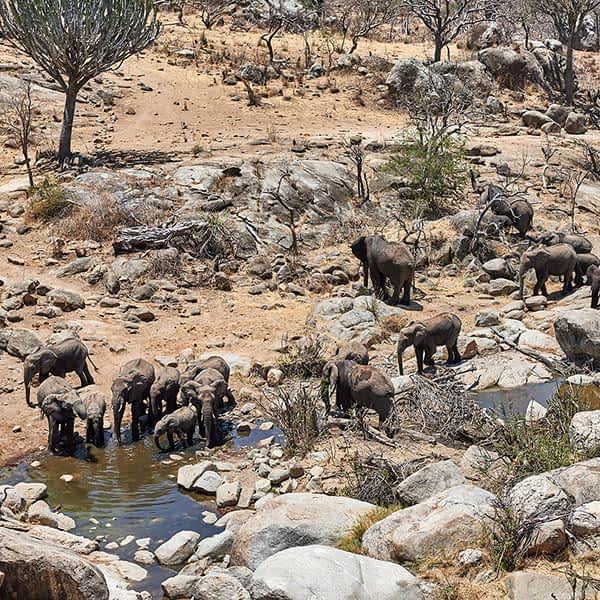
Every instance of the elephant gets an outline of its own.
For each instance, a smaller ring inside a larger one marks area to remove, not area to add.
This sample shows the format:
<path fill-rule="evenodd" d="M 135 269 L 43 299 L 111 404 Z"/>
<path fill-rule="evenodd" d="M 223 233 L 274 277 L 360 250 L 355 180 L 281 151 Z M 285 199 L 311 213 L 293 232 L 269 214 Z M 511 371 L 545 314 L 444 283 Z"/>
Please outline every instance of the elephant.
<path fill-rule="evenodd" d="M 67 373 L 76 371 L 82 386 L 93 385 L 94 381 L 87 364 L 87 360 L 97 369 L 89 356 L 88 348 L 79 340 L 72 337 L 56 344 L 45 346 L 27 356 L 24 361 L 24 382 L 26 399 L 28 406 L 33 406 L 30 400 L 30 388 L 34 375 L 39 375 L 40 383 L 50 375 L 53 375 L 64 378 Z"/>
<path fill-rule="evenodd" d="M 150 389 L 150 404 L 153 417 L 157 420 L 163 416 L 163 402 L 166 409 L 166 413 L 171 413 L 175 411 L 177 407 L 177 398 L 180 387 L 180 373 L 175 367 L 164 367 L 158 371 L 156 378 Z"/>
<path fill-rule="evenodd" d="M 574 282 L 576 286 L 581 286 L 584 282 L 584 275 L 586 275 L 587 271 L 590 266 L 600 266 L 600 258 L 593 254 L 589 253 L 577 254 L 576 258 L 575 277 Z M 589 280 L 585 282 L 589 285 Z"/>
<path fill-rule="evenodd" d="M 133 359 L 122 366 L 111 387 L 112 397 L 112 407 L 114 419 L 113 427 L 115 435 L 119 444 L 121 443 L 121 424 L 126 405 L 130 403 L 132 416 L 131 429 L 133 441 L 138 441 L 140 436 L 140 426 L 139 421 L 145 410 L 144 400 L 149 399 L 151 387 L 155 380 L 154 366 L 143 359 Z"/>
<path fill-rule="evenodd" d="M 87 411 L 86 428 L 86 443 L 92 444 L 99 448 L 104 446 L 104 418 L 106 410 L 106 397 L 104 393 L 97 391 L 92 391 L 81 396 Z"/>
<path fill-rule="evenodd" d="M 565 293 L 572 290 L 572 279 L 576 264 L 576 253 L 572 246 L 565 243 L 555 245 L 546 247 L 537 247 L 524 252 L 521 258 L 519 271 L 520 281 L 520 296 L 523 300 L 524 294 L 524 281 L 526 272 L 531 268 L 535 269 L 537 280 L 533 292 L 534 296 L 539 294 L 540 289 L 543 295 L 548 296 L 546 281 L 550 275 L 564 275 L 563 290 Z"/>
<path fill-rule="evenodd" d="M 205 359 L 201 359 L 193 362 L 181 375 L 180 382 L 180 387 L 192 380 L 197 380 L 198 376 L 205 370 L 212 369 L 221 373 L 223 379 L 228 384 L 230 376 L 230 368 L 227 362 L 219 356 L 212 356 Z M 230 407 L 236 406 L 235 397 L 228 386 L 225 395 L 228 399 Z"/>
<path fill-rule="evenodd" d="M 391 300 L 392 304 L 410 305 L 410 295 L 416 263 L 410 249 L 403 242 L 389 242 L 379 236 L 363 236 L 356 240 L 351 246 L 352 253 L 361 261 L 364 273 L 364 287 L 368 286 L 369 275 L 376 295 L 386 299 L 386 279 L 389 279 L 393 286 L 394 290 Z M 400 290 L 404 291 L 400 300 Z"/>
<path fill-rule="evenodd" d="M 591 265 L 587 270 L 586 274 L 587 280 L 591 287 L 591 308 L 596 309 L 598 308 L 598 304 L 600 291 L 600 268 L 595 265 Z"/>
<path fill-rule="evenodd" d="M 586 254 L 591 253 L 593 249 L 593 245 L 585 236 L 578 234 L 568 234 L 560 232 L 549 232 L 541 237 L 541 243 L 547 246 L 552 246 L 560 244 L 567 244 L 573 247 L 573 248 L 577 254 Z"/>
<path fill-rule="evenodd" d="M 160 444 L 160 437 L 166 434 L 169 444 L 169 450 L 174 449 L 174 434 L 176 434 L 184 446 L 193 446 L 193 436 L 197 420 L 197 414 L 195 406 L 183 406 L 164 416 L 156 423 L 154 431 L 154 442 L 159 450 L 164 451 Z"/>
<path fill-rule="evenodd" d="M 423 363 L 433 366 L 433 357 L 438 346 L 446 345 L 448 355 L 448 364 L 460 362 L 461 357 L 457 347 L 457 342 L 462 326 L 460 318 L 450 313 L 443 313 L 423 321 L 412 322 L 400 331 L 397 346 L 397 357 L 400 376 L 404 374 L 402 357 L 405 350 L 410 346 L 414 346 L 417 363 L 418 374 L 423 373 Z"/>
<path fill-rule="evenodd" d="M 526 200 L 522 198 L 518 198 L 511 201 L 507 199 L 502 188 L 491 184 L 483 195 L 482 200 L 486 203 L 490 201 L 490 208 L 494 214 L 498 216 L 507 217 L 518 232 L 521 238 L 525 237 L 528 231 L 532 229 L 534 211 L 532 205 Z"/>
<path fill-rule="evenodd" d="M 346 412 L 355 407 L 375 410 L 379 417 L 379 423 L 380 429 L 389 416 L 393 406 L 394 387 L 388 376 L 380 370 L 368 365 L 360 365 L 352 361 L 347 360 L 343 361 L 330 361 L 324 366 L 323 375 L 329 379 L 329 392 L 326 402 L 326 409 L 329 413 L 331 406 L 331 397 L 335 390 L 336 398 L 336 407 Z"/>
<path fill-rule="evenodd" d="M 338 347 L 332 359 L 337 361 L 348 360 L 354 361 L 358 364 L 367 365 L 369 362 L 369 353 L 367 348 L 364 344 L 357 342 L 348 342 Z"/>
<path fill-rule="evenodd" d="M 185 405 L 192 404 L 196 409 L 198 417 L 199 428 L 204 431 L 207 447 L 211 447 L 217 442 L 218 434 L 218 423 L 217 418 L 223 409 L 223 398 L 226 393 L 227 385 L 220 372 L 213 369 L 207 369 L 198 375 L 196 380 L 188 381 L 181 389 L 181 396 Z"/>
<path fill-rule="evenodd" d="M 83 420 L 87 420 L 87 411 L 84 403 L 72 386 L 63 378 L 56 376 L 50 376 L 41 383 L 37 392 L 37 405 L 47 418 L 49 431 L 48 438 L 48 451 L 57 452 L 60 439 L 59 428 L 63 436 L 67 452 L 72 452 L 74 448 L 74 421 L 76 416 Z"/>

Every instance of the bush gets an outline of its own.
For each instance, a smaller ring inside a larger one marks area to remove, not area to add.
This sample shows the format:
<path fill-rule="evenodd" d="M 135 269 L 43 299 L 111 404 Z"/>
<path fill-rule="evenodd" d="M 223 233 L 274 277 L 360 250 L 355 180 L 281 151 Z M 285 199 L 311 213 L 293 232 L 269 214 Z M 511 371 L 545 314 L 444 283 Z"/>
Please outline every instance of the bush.
<path fill-rule="evenodd" d="M 262 408 L 266 416 L 280 428 L 285 437 L 285 444 L 290 453 L 304 456 L 313 449 L 323 430 L 318 408 L 320 400 L 320 390 L 302 385 L 297 388 L 278 387 L 275 392 L 269 393 L 262 404 Z"/>
<path fill-rule="evenodd" d="M 403 178 L 415 192 L 409 217 L 416 218 L 438 218 L 448 211 L 447 202 L 457 198 L 467 178 L 467 170 L 463 145 L 451 135 L 447 133 L 437 136 L 422 131 L 409 137 L 400 144 L 397 151 L 383 168 L 384 172 Z"/>
<path fill-rule="evenodd" d="M 377 507 L 360 517 L 349 533 L 338 542 L 337 547 L 344 551 L 362 555 L 366 554 L 362 546 L 362 539 L 366 531 L 375 524 L 401 508 L 398 504 L 385 507 Z"/>
<path fill-rule="evenodd" d="M 73 204 L 67 200 L 65 192 L 61 185 L 47 177 L 35 188 L 28 207 L 27 214 L 30 219 L 48 222 L 59 218 L 64 217 L 72 211 Z"/>
<path fill-rule="evenodd" d="M 291 378 L 295 377 L 304 379 L 307 378 L 320 378 L 326 362 L 323 345 L 322 341 L 317 337 L 308 337 L 298 343 L 294 343 L 287 346 L 278 362 L 278 367 L 283 373 L 285 377 Z"/>

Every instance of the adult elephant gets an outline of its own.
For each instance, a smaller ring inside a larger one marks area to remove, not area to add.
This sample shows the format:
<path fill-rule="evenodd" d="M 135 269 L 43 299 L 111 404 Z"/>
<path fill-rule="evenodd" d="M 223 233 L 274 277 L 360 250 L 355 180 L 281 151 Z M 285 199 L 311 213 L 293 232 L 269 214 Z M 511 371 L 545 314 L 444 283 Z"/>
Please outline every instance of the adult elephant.
<path fill-rule="evenodd" d="M 158 421 L 163 415 L 163 404 L 167 414 L 175 411 L 177 407 L 177 398 L 180 387 L 180 373 L 175 367 L 162 367 L 158 372 L 150 390 L 150 402 L 153 418 Z"/>
<path fill-rule="evenodd" d="M 571 245 L 563 243 L 552 246 L 534 248 L 523 253 L 520 263 L 519 275 L 520 277 L 520 297 L 524 298 L 524 281 L 525 275 L 531 268 L 535 269 L 536 275 L 536 282 L 533 292 L 534 296 L 539 294 L 540 290 L 544 296 L 548 295 L 546 284 L 547 279 L 552 275 L 564 277 L 563 290 L 565 293 L 573 289 L 572 280 L 577 260 L 575 251 Z"/>
<path fill-rule="evenodd" d="M 575 280 L 574 278 L 575 285 L 579 286 L 584 284 L 584 278 L 590 266 L 600 266 L 600 258 L 591 253 L 586 253 L 584 254 L 577 254 L 575 272 Z M 589 285 L 589 279 L 585 282 Z"/>
<path fill-rule="evenodd" d="M 87 411 L 84 403 L 72 386 L 63 378 L 55 376 L 50 376 L 41 383 L 37 392 L 37 405 L 48 419 L 48 451 L 57 452 L 62 432 L 66 452 L 72 452 L 74 448 L 74 421 L 76 416 L 83 420 L 87 419 Z"/>
<path fill-rule="evenodd" d="M 588 268 L 586 273 L 588 282 L 591 287 L 591 308 L 596 309 L 598 308 L 599 299 L 600 291 L 600 267 L 593 265 Z"/>
<path fill-rule="evenodd" d="M 181 374 L 180 383 L 182 387 L 186 383 L 193 380 L 197 380 L 205 370 L 211 369 L 219 372 L 226 383 L 229 384 L 230 374 L 230 365 L 221 357 L 217 355 L 202 359 L 197 360 L 190 364 L 185 371 Z M 228 385 L 225 394 L 231 407 L 236 405 L 235 397 Z"/>
<path fill-rule="evenodd" d="M 364 286 L 368 287 L 369 275 L 371 280 L 375 294 L 385 299 L 387 295 L 386 290 L 386 279 L 390 280 L 394 290 L 391 300 L 392 304 L 410 305 L 410 294 L 415 268 L 415 260 L 408 246 L 401 242 L 389 242 L 379 236 L 363 236 L 356 240 L 351 246 L 352 253 L 361 261 L 364 273 Z M 399 298 L 402 289 L 402 299 Z"/>
<path fill-rule="evenodd" d="M 74 372 L 78 375 L 82 386 L 93 385 L 94 381 L 87 364 L 88 359 L 97 370 L 89 355 L 89 350 L 79 339 L 69 338 L 61 342 L 43 347 L 26 357 L 24 361 L 24 373 L 23 377 L 27 404 L 33 406 L 30 400 L 30 390 L 33 377 L 37 374 L 41 383 L 49 374 L 64 378 L 67 373 Z"/>
<path fill-rule="evenodd" d="M 458 316 L 450 313 L 443 313 L 429 319 L 411 323 L 400 331 L 397 346 L 397 357 L 400 376 L 404 374 L 403 367 L 403 353 L 409 346 L 414 346 L 417 363 L 417 369 L 420 375 L 423 371 L 423 364 L 434 366 L 433 356 L 438 346 L 446 346 L 448 354 L 448 364 L 460 362 L 461 357 L 457 347 L 457 341 L 462 327 L 462 323 Z"/>
<path fill-rule="evenodd" d="M 154 440 L 155 444 L 160 451 L 166 451 L 160 444 L 160 438 L 165 435 L 167 436 L 170 451 L 174 448 L 174 434 L 178 437 L 185 447 L 193 445 L 193 436 L 197 420 L 197 414 L 194 406 L 183 406 L 168 414 L 161 418 L 156 424 L 154 431 Z"/>
<path fill-rule="evenodd" d="M 87 414 L 86 423 L 86 443 L 92 444 L 99 448 L 104 446 L 104 418 L 106 410 L 106 398 L 104 393 L 97 391 L 82 394 L 82 399 L 85 405 Z"/>
<path fill-rule="evenodd" d="M 329 391 L 326 403 L 327 413 L 330 409 L 332 397 L 335 391 L 335 403 L 338 408 L 346 412 L 355 407 L 374 410 L 378 414 L 380 428 L 384 423 L 390 414 L 393 405 L 394 387 L 388 376 L 381 371 L 369 365 L 360 365 L 352 361 L 341 361 L 337 362 L 332 360 L 325 365 L 323 374 L 329 381 Z"/>
<path fill-rule="evenodd" d="M 526 200 L 522 198 L 511 200 L 507 199 L 502 188 L 493 185 L 488 187 L 487 196 L 491 200 L 490 208 L 495 215 L 508 218 L 510 223 L 518 231 L 521 238 L 525 237 L 528 231 L 532 229 L 534 211 L 532 205 Z"/>
<path fill-rule="evenodd" d="M 198 375 L 196 380 L 189 381 L 181 387 L 181 394 L 184 404 L 191 404 L 195 407 L 198 418 L 199 427 L 206 440 L 207 447 L 211 447 L 217 443 L 219 436 L 218 417 L 223 409 L 223 399 L 227 390 L 227 385 L 220 372 L 213 369 L 207 369 Z"/>
<path fill-rule="evenodd" d="M 567 244 L 573 247 L 573 248 L 577 254 L 587 254 L 592 252 L 593 246 L 589 239 L 582 235 L 578 234 L 569 234 L 561 232 L 549 232 L 541 237 L 541 242 L 547 246 L 554 246 L 560 244 Z"/>
<path fill-rule="evenodd" d="M 112 397 L 112 406 L 114 421 L 114 432 L 119 444 L 121 443 L 121 425 L 126 405 L 130 404 L 132 417 L 131 424 L 132 441 L 138 441 L 140 436 L 140 418 L 145 412 L 144 400 L 149 400 L 151 387 L 155 379 L 155 373 L 153 365 L 143 359 L 133 359 L 122 366 L 111 387 Z"/>
<path fill-rule="evenodd" d="M 360 364 L 367 365 L 369 362 L 369 354 L 368 349 L 363 343 L 353 341 L 343 344 L 337 348 L 335 354 L 331 359 L 337 361 L 350 360 Z"/>

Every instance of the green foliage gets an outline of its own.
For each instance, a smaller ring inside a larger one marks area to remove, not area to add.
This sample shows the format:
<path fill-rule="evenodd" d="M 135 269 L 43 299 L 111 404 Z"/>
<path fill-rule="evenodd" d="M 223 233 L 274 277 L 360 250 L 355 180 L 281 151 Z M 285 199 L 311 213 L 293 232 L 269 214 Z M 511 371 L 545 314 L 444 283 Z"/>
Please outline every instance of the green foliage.
<path fill-rule="evenodd" d="M 377 507 L 373 509 L 359 518 L 352 528 L 349 533 L 340 540 L 337 545 L 338 548 L 347 552 L 364 555 L 366 553 L 362 546 L 362 539 L 367 530 L 376 523 L 384 519 L 394 512 L 402 508 L 398 504 L 385 507 Z"/>
<path fill-rule="evenodd" d="M 413 204 L 409 216 L 413 218 L 438 218 L 448 211 L 448 201 L 456 198 L 467 178 L 467 171 L 463 145 L 450 134 L 430 135 L 423 130 L 410 136 L 399 145 L 397 151 L 383 168 L 384 172 L 403 178 L 415 192 Z"/>
<path fill-rule="evenodd" d="M 291 344 L 286 347 L 279 361 L 277 366 L 283 373 L 285 377 L 310 378 L 314 378 L 321 377 L 326 360 L 324 355 L 323 342 L 317 337 L 308 337 L 300 343 Z"/>
<path fill-rule="evenodd" d="M 192 154 L 196 157 L 203 153 L 204 151 L 204 149 L 202 145 L 198 143 L 196 143 L 192 148 Z"/>
<path fill-rule="evenodd" d="M 72 203 L 67 200 L 64 189 L 55 181 L 47 177 L 35 188 L 31 197 L 27 212 L 27 216 L 31 219 L 47 222 L 59 217 L 63 217 L 70 213 L 73 207 Z"/>

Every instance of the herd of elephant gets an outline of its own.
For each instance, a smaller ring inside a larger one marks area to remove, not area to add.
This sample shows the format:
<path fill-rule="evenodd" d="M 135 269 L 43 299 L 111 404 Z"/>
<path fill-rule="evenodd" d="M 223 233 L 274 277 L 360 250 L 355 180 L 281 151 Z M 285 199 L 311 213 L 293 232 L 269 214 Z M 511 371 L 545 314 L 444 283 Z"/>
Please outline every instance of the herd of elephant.
<path fill-rule="evenodd" d="M 139 440 L 141 424 L 153 428 L 155 444 L 161 449 L 160 440 L 165 434 L 172 450 L 176 436 L 186 445 L 191 445 L 197 425 L 209 448 L 217 442 L 219 435 L 218 417 L 225 409 L 225 397 L 230 408 L 236 404 L 229 386 L 230 367 L 220 356 L 194 361 L 181 373 L 174 367 L 155 367 L 144 359 L 130 360 L 122 366 L 111 387 L 115 437 L 121 444 L 121 426 L 126 405 L 131 407 L 131 440 Z M 76 416 L 86 421 L 86 442 L 100 446 L 104 444 L 104 417 L 107 401 L 101 392 L 84 390 L 94 382 L 87 363 L 91 360 L 86 346 L 78 339 L 70 339 L 44 347 L 26 357 L 24 364 L 24 382 L 27 405 L 35 407 L 30 398 L 30 387 L 35 374 L 40 379 L 36 404 L 47 417 L 49 429 L 48 448 L 56 452 L 60 442 L 69 452 L 74 446 L 74 421 Z M 592 245 L 588 239 L 578 234 L 549 233 L 541 236 L 535 246 L 523 252 L 519 261 L 520 293 L 523 298 L 525 274 L 531 269 L 535 269 L 536 281 L 533 294 L 547 294 L 546 283 L 550 275 L 562 276 L 564 292 L 584 283 L 584 274 L 592 290 L 592 308 L 597 308 L 600 290 L 600 259 L 592 253 Z M 328 413 L 334 396 L 336 407 L 345 412 L 355 406 L 377 411 L 381 425 L 387 420 L 393 405 L 394 387 L 387 374 L 369 365 L 368 349 L 361 344 L 351 343 L 340 347 L 324 367 L 323 376 L 329 387 L 323 398 Z M 352 253 L 362 262 L 365 288 L 371 280 L 373 293 L 392 304 L 410 305 L 416 261 L 409 247 L 402 242 L 390 242 L 379 236 L 374 235 L 358 238 L 351 246 Z M 462 323 L 455 314 L 443 313 L 425 320 L 412 322 L 400 331 L 397 344 L 398 372 L 403 375 L 403 352 L 411 346 L 415 349 L 418 374 L 423 373 L 424 365 L 433 366 L 433 357 L 439 346 L 446 346 L 449 365 L 462 361 L 457 345 Z M 523 238 L 531 228 L 533 212 L 530 204 L 523 200 L 512 201 L 499 200 L 490 203 L 494 214 L 506 217 Z M 72 371 L 78 374 L 83 390 L 76 390 L 63 378 Z M 394 288 L 391 298 L 387 294 L 387 282 Z"/>
<path fill-rule="evenodd" d="M 170 450 L 174 447 L 176 435 L 184 446 L 192 445 L 196 425 L 209 448 L 218 442 L 219 434 L 218 418 L 225 409 L 225 397 L 230 408 L 235 405 L 235 399 L 229 387 L 230 368 L 226 361 L 217 355 L 205 359 L 194 361 L 181 373 L 174 367 L 155 367 L 145 359 L 133 359 L 123 365 L 111 385 L 113 421 L 113 430 L 117 441 L 121 444 L 121 425 L 126 407 L 130 405 L 132 442 L 139 440 L 141 427 L 153 428 L 155 444 L 162 450 L 161 439 L 166 435 Z M 87 347 L 79 339 L 70 338 L 61 342 L 43 347 L 24 359 L 24 382 L 27 405 L 41 410 L 48 420 L 48 450 L 58 452 L 60 444 L 67 453 L 74 450 L 74 421 L 77 416 L 86 422 L 86 442 L 101 448 L 104 444 L 104 419 L 107 402 L 103 392 L 86 390 L 94 381 L 87 363 L 91 361 Z M 73 371 L 80 378 L 81 388 L 76 391 L 64 377 Z M 37 405 L 31 402 L 31 383 L 36 374 L 40 382 L 37 392 Z"/>

